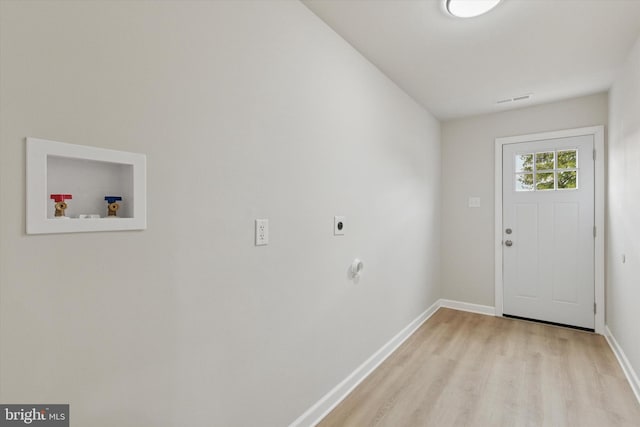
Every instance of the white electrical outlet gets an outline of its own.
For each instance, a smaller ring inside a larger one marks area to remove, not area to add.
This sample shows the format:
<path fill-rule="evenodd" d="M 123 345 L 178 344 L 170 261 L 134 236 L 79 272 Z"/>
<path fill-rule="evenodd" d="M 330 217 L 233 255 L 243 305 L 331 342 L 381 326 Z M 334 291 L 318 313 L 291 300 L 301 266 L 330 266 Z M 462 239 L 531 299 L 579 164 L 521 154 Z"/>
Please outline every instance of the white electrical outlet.
<path fill-rule="evenodd" d="M 255 245 L 257 246 L 264 245 L 268 245 L 269 236 L 268 219 L 255 219 Z"/>
<path fill-rule="evenodd" d="M 342 216 L 334 216 L 334 235 L 344 235 L 345 233 L 346 221 L 346 217 Z"/>

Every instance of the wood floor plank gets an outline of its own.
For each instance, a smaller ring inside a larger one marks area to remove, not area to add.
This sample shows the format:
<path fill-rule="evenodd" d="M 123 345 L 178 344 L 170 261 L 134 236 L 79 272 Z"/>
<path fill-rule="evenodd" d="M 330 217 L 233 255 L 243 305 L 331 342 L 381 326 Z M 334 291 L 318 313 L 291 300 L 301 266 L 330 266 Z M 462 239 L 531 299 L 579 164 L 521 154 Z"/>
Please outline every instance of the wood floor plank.
<path fill-rule="evenodd" d="M 494 426 L 578 426 L 583 427 L 640 426 L 640 407 L 615 358 L 603 337 L 595 334 L 519 320 L 493 317 L 441 308 L 390 357 L 364 381 L 320 423 L 319 427 L 339 427 Z"/>

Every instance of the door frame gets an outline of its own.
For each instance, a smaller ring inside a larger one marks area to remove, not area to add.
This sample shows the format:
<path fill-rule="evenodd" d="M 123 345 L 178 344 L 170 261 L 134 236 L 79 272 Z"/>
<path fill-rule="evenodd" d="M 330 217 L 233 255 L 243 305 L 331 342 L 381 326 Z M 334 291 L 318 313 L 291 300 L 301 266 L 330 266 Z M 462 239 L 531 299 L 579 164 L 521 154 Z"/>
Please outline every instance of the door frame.
<path fill-rule="evenodd" d="M 605 226 L 605 162 L 604 139 L 604 126 L 594 126 L 507 137 L 500 137 L 495 139 L 495 214 L 494 232 L 495 256 L 495 316 L 503 316 L 503 223 L 503 200 L 502 196 L 503 188 L 503 145 L 524 142 L 532 142 L 553 139 L 592 135 L 594 139 L 595 160 L 594 165 L 594 217 L 596 232 L 594 243 L 594 285 L 596 310 L 595 317 L 595 333 L 604 334 L 605 330 Z"/>

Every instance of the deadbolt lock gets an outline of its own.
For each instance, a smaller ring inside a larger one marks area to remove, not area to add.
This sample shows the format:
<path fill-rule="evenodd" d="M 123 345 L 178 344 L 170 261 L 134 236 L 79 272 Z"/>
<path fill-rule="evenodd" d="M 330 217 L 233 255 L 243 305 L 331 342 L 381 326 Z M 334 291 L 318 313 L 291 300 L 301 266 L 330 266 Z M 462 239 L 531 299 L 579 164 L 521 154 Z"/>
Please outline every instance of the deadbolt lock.
<path fill-rule="evenodd" d="M 510 234 L 512 233 L 512 229 L 511 228 L 507 228 L 505 231 L 506 234 Z"/>

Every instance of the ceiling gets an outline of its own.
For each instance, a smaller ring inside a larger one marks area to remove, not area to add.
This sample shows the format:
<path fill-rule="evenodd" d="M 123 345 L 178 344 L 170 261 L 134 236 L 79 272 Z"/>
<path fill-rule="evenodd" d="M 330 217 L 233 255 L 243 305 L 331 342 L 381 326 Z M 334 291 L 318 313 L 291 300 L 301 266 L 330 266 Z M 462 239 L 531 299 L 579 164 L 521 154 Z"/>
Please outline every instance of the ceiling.
<path fill-rule="evenodd" d="M 444 12 L 442 0 L 302 0 L 304 4 L 409 94 L 438 118 L 443 120 L 522 107 L 605 91 L 609 88 L 616 74 L 640 34 L 640 0 L 504 0 L 496 9 L 480 17 L 465 19 L 454 18 Z M 532 93 L 530 100 L 495 104 L 500 100 L 508 99 Z"/>

